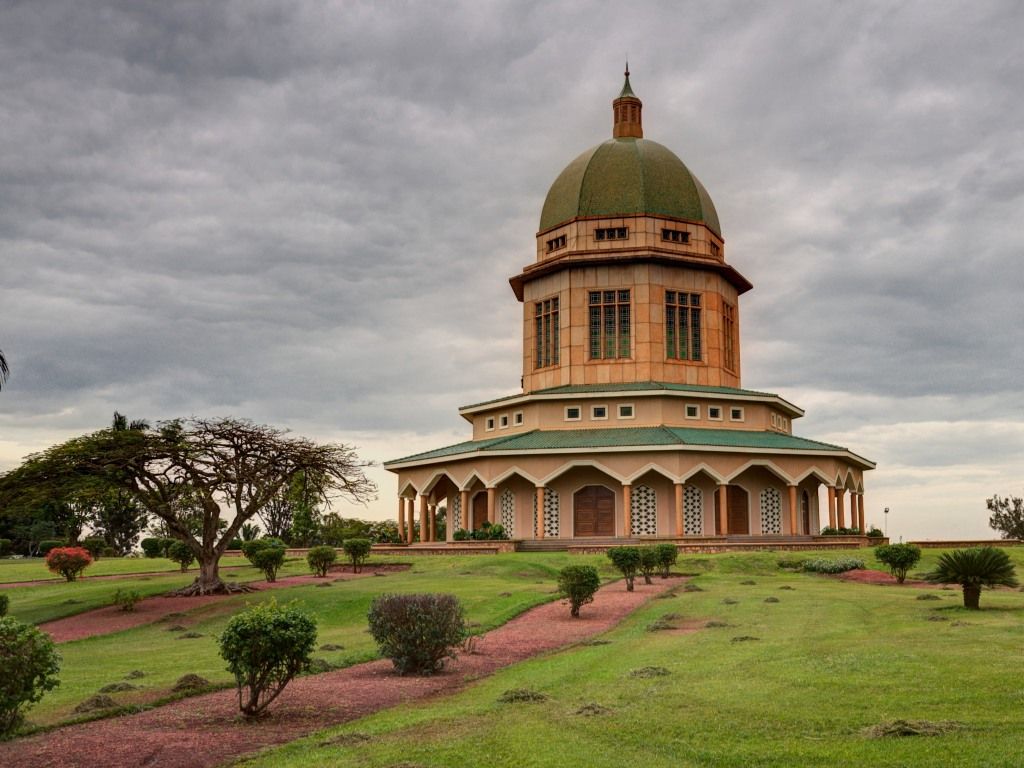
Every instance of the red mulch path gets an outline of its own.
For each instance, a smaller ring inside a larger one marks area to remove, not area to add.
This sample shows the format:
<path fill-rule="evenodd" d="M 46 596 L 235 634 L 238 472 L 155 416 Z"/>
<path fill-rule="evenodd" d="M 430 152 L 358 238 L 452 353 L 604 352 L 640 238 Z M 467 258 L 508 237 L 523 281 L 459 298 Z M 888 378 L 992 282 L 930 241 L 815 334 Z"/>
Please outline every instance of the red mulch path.
<path fill-rule="evenodd" d="M 230 595 L 223 594 L 191 597 L 157 596 L 146 598 L 137 603 L 134 612 L 125 612 L 114 606 L 107 606 L 38 625 L 39 628 L 47 632 L 55 642 L 60 643 L 113 633 L 156 622 L 175 612 L 182 612 L 213 602 L 218 602 L 241 593 Z M 369 577 L 379 573 L 408 569 L 406 565 L 369 565 L 357 574 L 332 568 L 326 580 L 310 575 L 282 577 L 274 582 L 248 582 L 247 586 L 256 591 L 297 586 L 313 583 Z"/>
<path fill-rule="evenodd" d="M 868 569 L 848 571 L 837 575 L 840 579 L 864 584 L 885 585 L 899 585 L 895 577 L 886 572 Z M 901 586 L 923 588 L 940 588 L 943 586 L 924 581 L 907 579 Z"/>
<path fill-rule="evenodd" d="M 0 745 L 0 766 L 7 768 L 103 768 L 211 768 L 268 746 L 281 744 L 334 725 L 347 722 L 399 704 L 457 690 L 481 676 L 536 655 L 578 642 L 610 629 L 652 597 L 680 583 L 679 577 L 636 585 L 636 592 L 628 593 L 622 580 L 601 588 L 594 603 L 583 607 L 579 620 L 570 618 L 567 604 L 557 601 L 536 607 L 477 639 L 473 654 L 459 656 L 443 673 L 430 677 L 398 677 L 389 661 L 382 660 L 294 680 L 269 709 L 269 715 L 253 725 L 240 721 L 235 690 L 217 692 L 176 702 L 142 713 L 69 726 Z"/>

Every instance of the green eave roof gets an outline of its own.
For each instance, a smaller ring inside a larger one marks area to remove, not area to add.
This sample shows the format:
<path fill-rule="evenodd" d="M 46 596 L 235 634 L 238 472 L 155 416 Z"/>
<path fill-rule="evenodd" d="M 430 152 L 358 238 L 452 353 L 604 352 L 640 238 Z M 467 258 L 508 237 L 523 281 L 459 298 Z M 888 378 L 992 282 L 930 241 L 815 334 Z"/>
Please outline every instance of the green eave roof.
<path fill-rule="evenodd" d="M 675 154 L 663 145 L 648 139 L 619 137 L 610 139 L 589 149 L 571 162 L 556 179 L 549 190 L 541 214 L 539 231 L 545 231 L 579 217 L 607 217 L 638 214 L 658 215 L 704 223 L 721 238 L 721 229 L 716 209 L 706 189 Z"/>
<path fill-rule="evenodd" d="M 611 384 L 577 385 L 566 385 L 537 390 L 531 392 L 507 396 L 460 407 L 460 410 L 471 409 L 515 399 L 537 395 L 563 395 L 647 391 L 670 391 L 691 392 L 695 394 L 718 394 L 744 397 L 779 398 L 778 394 L 730 387 L 694 385 L 650 381 L 652 382 L 634 382 Z"/>
<path fill-rule="evenodd" d="M 847 452 L 844 447 L 775 432 L 671 427 L 663 426 L 649 427 L 555 430 L 537 430 L 478 441 L 469 441 L 385 462 L 385 466 L 438 459 L 482 452 L 520 452 L 558 450 L 578 450 L 604 448 L 620 448 L 677 446 L 701 446 L 725 448 L 744 448 L 789 451 L 814 451 Z"/>

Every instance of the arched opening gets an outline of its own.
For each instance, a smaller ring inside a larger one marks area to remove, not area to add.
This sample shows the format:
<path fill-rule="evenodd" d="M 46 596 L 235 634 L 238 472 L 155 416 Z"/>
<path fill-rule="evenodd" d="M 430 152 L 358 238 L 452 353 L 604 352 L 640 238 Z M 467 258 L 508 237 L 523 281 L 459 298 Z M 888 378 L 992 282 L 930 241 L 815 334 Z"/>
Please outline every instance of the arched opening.
<path fill-rule="evenodd" d="M 805 535 L 811 535 L 811 522 L 810 499 L 808 491 L 805 490 L 802 492 L 800 506 L 801 512 L 802 530 Z"/>
<path fill-rule="evenodd" d="M 728 530 L 728 534 L 749 534 L 750 530 L 749 519 L 749 499 L 747 491 L 738 485 L 728 485 L 726 495 L 726 509 Z M 722 535 L 720 509 L 720 494 L 715 493 L 715 527 L 716 535 Z"/>
<path fill-rule="evenodd" d="M 615 496 L 611 490 L 603 486 L 591 485 L 582 488 L 573 495 L 574 529 L 574 536 L 578 537 L 597 536 L 615 536 Z"/>
<path fill-rule="evenodd" d="M 487 522 L 487 492 L 485 490 L 477 493 L 473 497 L 471 506 L 472 514 L 470 522 L 471 526 L 470 530 L 477 530 L 483 527 L 483 523 Z"/>

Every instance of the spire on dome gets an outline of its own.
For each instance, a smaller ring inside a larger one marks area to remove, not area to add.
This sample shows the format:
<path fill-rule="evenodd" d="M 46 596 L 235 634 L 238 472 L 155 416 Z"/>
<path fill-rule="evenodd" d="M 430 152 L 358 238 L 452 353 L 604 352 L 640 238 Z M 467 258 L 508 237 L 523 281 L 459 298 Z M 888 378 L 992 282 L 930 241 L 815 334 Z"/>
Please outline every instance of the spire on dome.
<path fill-rule="evenodd" d="M 643 134 L 641 117 L 642 103 L 632 90 L 629 79 L 630 74 L 627 60 L 626 64 L 624 85 L 619 95 L 613 102 L 613 138 L 642 138 Z"/>

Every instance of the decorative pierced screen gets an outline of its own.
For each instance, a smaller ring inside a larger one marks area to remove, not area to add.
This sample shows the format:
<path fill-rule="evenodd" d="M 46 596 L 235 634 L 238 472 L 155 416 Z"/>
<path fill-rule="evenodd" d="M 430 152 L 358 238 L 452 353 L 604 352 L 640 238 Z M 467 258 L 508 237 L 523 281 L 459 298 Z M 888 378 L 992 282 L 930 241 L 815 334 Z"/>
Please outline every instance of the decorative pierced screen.
<path fill-rule="evenodd" d="M 544 494 L 544 536 L 547 538 L 557 538 L 559 535 L 559 498 L 557 493 L 551 489 L 545 487 Z M 536 530 L 537 516 L 537 510 L 536 495 L 534 495 L 533 510 L 533 520 L 534 530 Z"/>
<path fill-rule="evenodd" d="M 502 492 L 499 498 L 500 518 L 500 522 L 505 532 L 510 538 L 513 537 L 515 512 L 514 495 L 511 489 L 506 488 Z"/>
<path fill-rule="evenodd" d="M 454 496 L 450 505 L 451 509 L 450 521 L 449 525 L 452 531 L 462 528 L 461 503 L 461 494 Z"/>
<path fill-rule="evenodd" d="M 703 494 L 700 488 L 687 484 L 684 488 L 684 535 L 703 535 Z"/>
<path fill-rule="evenodd" d="M 638 485 L 631 492 L 631 527 L 633 535 L 649 535 L 653 536 L 657 534 L 657 513 L 656 494 L 653 489 L 645 485 Z"/>
<path fill-rule="evenodd" d="M 763 534 L 782 534 L 781 503 L 780 495 L 777 489 L 771 488 L 765 488 L 760 495 L 761 525 Z"/>

